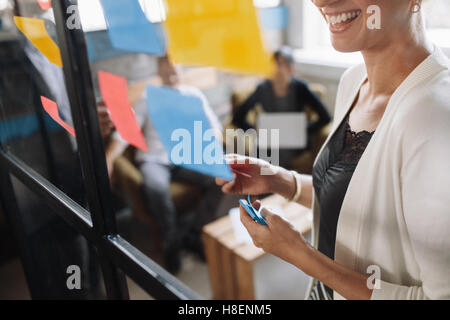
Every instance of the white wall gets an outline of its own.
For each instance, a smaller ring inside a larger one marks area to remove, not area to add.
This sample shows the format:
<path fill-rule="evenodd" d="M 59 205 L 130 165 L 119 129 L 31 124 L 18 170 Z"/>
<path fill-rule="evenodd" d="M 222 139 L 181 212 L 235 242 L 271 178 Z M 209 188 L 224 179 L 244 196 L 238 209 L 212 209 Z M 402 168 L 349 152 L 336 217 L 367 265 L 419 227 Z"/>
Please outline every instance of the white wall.
<path fill-rule="evenodd" d="M 294 48 L 299 48 L 303 47 L 302 31 L 303 27 L 303 22 L 301 18 L 303 15 L 303 0 L 284 0 L 282 3 L 288 7 L 288 24 L 285 33 L 286 44 Z"/>
<path fill-rule="evenodd" d="M 346 68 L 328 66 L 298 62 L 296 64 L 296 76 L 302 79 L 304 79 L 309 83 L 316 83 L 324 85 L 326 89 L 326 96 L 324 97 L 322 102 L 327 106 L 331 114 L 333 114 L 335 105 L 335 100 L 338 86 L 340 78 Z"/>
<path fill-rule="evenodd" d="M 319 83 L 325 86 L 327 90 L 327 95 L 323 101 L 329 109 L 330 113 L 334 111 L 335 99 L 340 78 L 346 69 L 351 66 L 350 64 L 334 65 L 327 65 L 319 63 L 314 63 L 310 61 L 306 61 L 305 59 L 297 59 L 296 68 L 296 76 L 304 79 L 311 83 Z M 443 52 L 450 58 L 450 48 L 442 48 Z"/>

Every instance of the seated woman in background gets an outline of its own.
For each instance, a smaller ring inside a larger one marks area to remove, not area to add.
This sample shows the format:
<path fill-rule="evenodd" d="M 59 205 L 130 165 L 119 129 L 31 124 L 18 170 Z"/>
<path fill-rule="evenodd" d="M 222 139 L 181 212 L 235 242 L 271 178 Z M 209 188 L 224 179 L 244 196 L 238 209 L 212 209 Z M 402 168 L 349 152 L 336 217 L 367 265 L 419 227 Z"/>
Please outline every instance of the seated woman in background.
<path fill-rule="evenodd" d="M 331 119 L 326 107 L 322 103 L 308 88 L 306 83 L 293 77 L 294 71 L 294 60 L 292 50 L 285 46 L 274 53 L 274 58 L 276 62 L 276 69 L 272 78 L 263 81 L 242 105 L 238 107 L 233 117 L 232 123 L 236 126 L 245 130 L 254 127 L 246 121 L 246 117 L 249 111 L 253 109 L 258 103 L 262 105 L 264 112 L 304 112 L 306 105 L 310 106 L 318 116 L 317 120 L 308 124 L 308 136 L 317 131 L 329 123 Z M 292 158 L 299 155 L 302 150 L 280 150 L 280 165 L 289 167 Z"/>

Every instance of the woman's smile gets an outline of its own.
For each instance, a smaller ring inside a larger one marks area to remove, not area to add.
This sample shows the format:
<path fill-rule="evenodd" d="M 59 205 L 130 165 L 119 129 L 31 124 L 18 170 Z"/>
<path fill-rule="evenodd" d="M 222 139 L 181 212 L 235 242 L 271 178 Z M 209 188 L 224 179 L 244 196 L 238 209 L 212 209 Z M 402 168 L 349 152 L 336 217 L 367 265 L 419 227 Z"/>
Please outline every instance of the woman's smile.
<path fill-rule="evenodd" d="M 343 12 L 338 12 L 334 13 L 328 12 L 324 12 L 324 15 L 327 21 L 329 26 L 330 32 L 335 33 L 342 33 L 349 29 L 354 23 L 361 15 L 362 11 L 358 9 L 356 10 L 351 10 Z"/>

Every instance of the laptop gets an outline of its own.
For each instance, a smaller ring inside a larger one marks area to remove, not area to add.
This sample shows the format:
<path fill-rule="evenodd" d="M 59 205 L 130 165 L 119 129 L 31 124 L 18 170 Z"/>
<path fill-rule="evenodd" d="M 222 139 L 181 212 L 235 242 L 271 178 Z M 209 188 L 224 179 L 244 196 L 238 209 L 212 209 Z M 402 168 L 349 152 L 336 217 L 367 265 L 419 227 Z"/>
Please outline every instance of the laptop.
<path fill-rule="evenodd" d="M 258 115 L 257 123 L 258 135 L 258 144 L 260 148 L 267 149 L 273 147 L 277 148 L 277 142 L 271 140 L 272 136 L 276 140 L 276 131 L 272 135 L 272 130 L 279 130 L 279 141 L 278 145 L 279 149 L 302 149 L 307 147 L 307 118 L 305 112 L 282 112 L 280 113 L 262 113 Z M 261 129 L 262 129 L 267 130 L 265 134 Z M 262 138 L 267 135 L 267 139 Z"/>

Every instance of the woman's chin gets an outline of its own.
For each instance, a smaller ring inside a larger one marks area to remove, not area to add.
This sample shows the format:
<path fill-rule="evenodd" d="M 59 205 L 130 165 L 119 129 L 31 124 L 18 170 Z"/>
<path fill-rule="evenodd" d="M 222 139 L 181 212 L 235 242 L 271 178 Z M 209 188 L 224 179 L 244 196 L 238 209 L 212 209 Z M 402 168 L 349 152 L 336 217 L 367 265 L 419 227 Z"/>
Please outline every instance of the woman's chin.
<path fill-rule="evenodd" d="M 354 43 L 354 41 L 350 41 L 350 40 L 345 41 L 344 39 L 332 39 L 332 41 L 331 42 L 334 49 L 339 52 L 345 53 L 356 52 L 361 50 L 361 47 Z"/>

